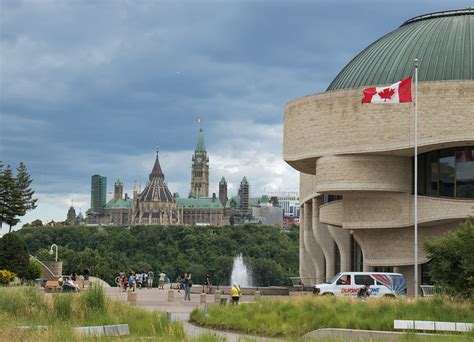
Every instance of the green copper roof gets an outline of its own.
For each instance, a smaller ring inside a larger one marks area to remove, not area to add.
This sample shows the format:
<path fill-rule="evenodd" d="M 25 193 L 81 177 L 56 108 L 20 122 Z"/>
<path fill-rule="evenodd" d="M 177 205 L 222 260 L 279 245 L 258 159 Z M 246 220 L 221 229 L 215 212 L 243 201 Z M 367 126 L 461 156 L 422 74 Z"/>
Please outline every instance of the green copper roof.
<path fill-rule="evenodd" d="M 248 184 L 248 182 L 245 176 L 244 176 L 241 182 L 241 184 Z"/>
<path fill-rule="evenodd" d="M 130 199 L 120 199 L 116 201 L 113 199 L 112 199 L 106 204 L 105 208 L 108 209 L 128 209 L 133 207 L 133 200 L 129 198 Z"/>
<path fill-rule="evenodd" d="M 123 183 L 118 177 L 116 181 L 115 180 L 115 185 L 123 185 Z"/>
<path fill-rule="evenodd" d="M 200 128 L 198 136 L 198 138 L 195 152 L 206 152 L 205 142 L 204 140 L 204 136 L 202 128 Z"/>
<path fill-rule="evenodd" d="M 414 68 L 414 59 L 418 57 L 419 63 L 418 81 L 452 80 L 474 80 L 474 8 L 466 8 L 468 9 L 439 12 L 416 17 L 407 21 L 394 31 L 380 38 L 361 52 L 349 62 L 331 83 L 327 90 L 333 90 L 355 88 L 363 86 L 391 84 L 412 75 Z"/>
<path fill-rule="evenodd" d="M 225 178 L 223 177 L 222 177 L 219 183 L 220 184 L 225 184 L 226 182 Z"/>
<path fill-rule="evenodd" d="M 182 208 L 213 208 L 220 209 L 224 208 L 222 204 L 219 199 L 207 198 L 201 197 L 199 198 L 176 198 L 176 203 L 177 207 Z"/>

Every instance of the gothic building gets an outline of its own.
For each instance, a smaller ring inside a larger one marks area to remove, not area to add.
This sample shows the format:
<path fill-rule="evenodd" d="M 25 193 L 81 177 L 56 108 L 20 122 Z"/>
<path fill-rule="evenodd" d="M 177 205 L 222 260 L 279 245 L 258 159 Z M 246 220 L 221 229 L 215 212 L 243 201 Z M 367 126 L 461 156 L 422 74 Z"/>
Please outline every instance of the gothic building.
<path fill-rule="evenodd" d="M 118 179 L 114 185 L 114 197 L 103 207 L 88 211 L 87 223 L 106 225 L 110 224 L 121 225 L 139 224 L 148 225 L 166 225 L 175 224 L 198 225 L 226 225 L 232 222 L 239 223 L 249 222 L 252 213 L 249 198 L 249 184 L 245 176 L 241 182 L 238 196 L 229 199 L 227 182 L 223 176 L 219 183 L 218 196 L 214 193 L 209 197 L 209 157 L 205 146 L 204 133 L 201 127 L 198 134 L 197 144 L 192 157 L 191 187 L 188 198 L 180 198 L 178 194 L 172 195 L 165 181 L 165 177 L 161 167 L 157 153 L 153 168 L 149 176 L 149 180 L 142 192 L 135 183 L 133 191 L 133 199 L 123 195 L 123 182 Z M 92 196 L 96 193 L 96 189 L 92 187 Z"/>
<path fill-rule="evenodd" d="M 162 171 L 157 151 L 155 163 L 149 176 L 149 180 L 143 191 L 139 194 L 134 191 L 133 208 L 131 224 L 139 224 L 152 225 L 150 224 L 163 225 L 177 224 L 182 222 L 180 212 L 177 208 L 175 199 L 169 190 L 167 185 L 164 180 L 165 177 Z"/>
<path fill-rule="evenodd" d="M 209 158 L 205 147 L 204 136 L 202 128 L 200 128 L 198 136 L 197 145 L 194 153 L 192 157 L 191 190 L 189 196 L 192 198 L 209 197 Z"/>

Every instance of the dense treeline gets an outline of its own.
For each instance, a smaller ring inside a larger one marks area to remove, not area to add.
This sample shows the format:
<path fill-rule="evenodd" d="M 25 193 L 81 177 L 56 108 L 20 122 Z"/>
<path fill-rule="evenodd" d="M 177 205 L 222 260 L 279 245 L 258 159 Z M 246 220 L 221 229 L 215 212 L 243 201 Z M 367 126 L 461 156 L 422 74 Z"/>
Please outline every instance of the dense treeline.
<path fill-rule="evenodd" d="M 294 229 L 289 232 L 282 232 L 279 228 L 268 226 L 244 225 L 242 226 L 207 227 L 166 226 L 100 227 L 69 226 L 65 227 L 23 228 L 17 232 L 24 240 L 31 254 L 36 256 L 41 260 L 54 260 L 48 253 L 50 245 L 54 243 L 59 246 L 59 259 L 64 262 L 63 273 L 68 274 L 74 272 L 81 274 L 85 269 L 89 269 L 92 275 L 102 278 L 111 284 L 116 275 L 121 271 L 147 271 L 151 269 L 156 273 L 163 271 L 173 280 L 184 272 L 191 272 L 195 283 L 203 283 L 206 272 L 211 272 L 213 284 L 229 285 L 234 256 L 242 253 L 244 260 L 251 270 L 255 286 L 289 285 L 289 277 L 298 275 L 298 229 Z"/>

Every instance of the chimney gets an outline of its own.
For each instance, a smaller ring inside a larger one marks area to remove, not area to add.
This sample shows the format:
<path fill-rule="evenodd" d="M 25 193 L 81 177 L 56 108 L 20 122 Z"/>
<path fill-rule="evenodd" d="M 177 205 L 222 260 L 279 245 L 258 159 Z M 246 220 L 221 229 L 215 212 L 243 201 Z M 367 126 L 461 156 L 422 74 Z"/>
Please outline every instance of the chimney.
<path fill-rule="evenodd" d="M 213 193 L 212 196 L 212 202 L 215 202 L 216 198 L 216 193 Z"/>

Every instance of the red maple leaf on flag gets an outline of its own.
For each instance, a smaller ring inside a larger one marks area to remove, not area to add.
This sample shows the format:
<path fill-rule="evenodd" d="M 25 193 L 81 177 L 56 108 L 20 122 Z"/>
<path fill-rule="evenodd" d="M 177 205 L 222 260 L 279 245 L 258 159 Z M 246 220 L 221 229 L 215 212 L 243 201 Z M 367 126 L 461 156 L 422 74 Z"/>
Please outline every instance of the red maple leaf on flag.
<path fill-rule="evenodd" d="M 380 97 L 380 98 L 385 100 L 385 101 L 392 98 L 392 97 L 395 93 L 395 90 L 391 88 L 384 88 L 382 91 L 378 92 L 378 94 Z"/>

